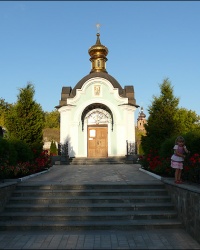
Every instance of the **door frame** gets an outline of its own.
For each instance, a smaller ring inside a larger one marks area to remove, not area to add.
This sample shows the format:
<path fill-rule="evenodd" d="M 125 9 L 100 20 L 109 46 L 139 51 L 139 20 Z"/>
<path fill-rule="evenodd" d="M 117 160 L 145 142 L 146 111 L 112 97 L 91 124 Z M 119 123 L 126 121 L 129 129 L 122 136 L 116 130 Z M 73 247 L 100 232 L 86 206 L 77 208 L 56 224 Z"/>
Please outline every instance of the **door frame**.
<path fill-rule="evenodd" d="M 101 125 L 93 124 L 95 125 L 92 124 L 88 125 L 87 126 L 87 158 L 89 158 L 88 153 L 89 155 L 89 150 L 88 146 L 89 147 L 88 143 L 89 139 L 89 132 L 88 134 L 89 128 L 103 128 L 101 127 L 107 128 L 107 150 L 106 154 L 107 156 L 105 157 L 99 157 L 100 158 L 106 158 L 108 157 L 108 124 L 99 124 Z M 98 157 L 94 157 L 94 158 L 98 158 Z"/>

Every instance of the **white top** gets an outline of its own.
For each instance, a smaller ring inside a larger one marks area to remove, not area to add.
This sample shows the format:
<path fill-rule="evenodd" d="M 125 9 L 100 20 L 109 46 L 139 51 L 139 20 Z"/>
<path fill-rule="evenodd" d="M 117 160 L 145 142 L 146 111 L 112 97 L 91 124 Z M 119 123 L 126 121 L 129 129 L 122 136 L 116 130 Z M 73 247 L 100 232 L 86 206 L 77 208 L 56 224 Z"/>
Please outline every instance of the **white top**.
<path fill-rule="evenodd" d="M 178 148 L 178 152 L 181 154 L 185 154 L 184 153 L 189 151 L 187 150 L 186 146 L 181 147 L 177 145 L 175 145 L 173 149 L 174 149 L 174 153 L 171 158 L 171 160 L 175 161 L 180 162 L 184 161 L 184 157 L 177 156 L 175 152 Z"/>

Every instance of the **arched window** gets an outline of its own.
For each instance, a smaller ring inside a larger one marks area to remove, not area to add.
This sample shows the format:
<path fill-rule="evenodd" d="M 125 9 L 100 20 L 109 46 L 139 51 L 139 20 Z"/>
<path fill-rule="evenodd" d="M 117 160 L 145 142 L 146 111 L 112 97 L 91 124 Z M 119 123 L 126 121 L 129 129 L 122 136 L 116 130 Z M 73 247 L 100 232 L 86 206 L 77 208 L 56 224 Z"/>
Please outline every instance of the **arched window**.
<path fill-rule="evenodd" d="M 86 121 L 90 124 L 100 124 L 111 123 L 111 128 L 113 132 L 113 126 L 114 124 L 112 111 L 105 105 L 100 103 L 95 103 L 86 107 L 83 112 L 81 117 L 82 125 L 82 132 L 84 129 L 84 122 L 86 118 L 88 120 Z"/>
<path fill-rule="evenodd" d="M 99 108 L 95 109 L 94 109 L 87 113 L 88 114 L 84 118 L 88 120 L 88 124 L 100 124 L 111 123 L 112 121 L 111 115 L 105 110 Z"/>

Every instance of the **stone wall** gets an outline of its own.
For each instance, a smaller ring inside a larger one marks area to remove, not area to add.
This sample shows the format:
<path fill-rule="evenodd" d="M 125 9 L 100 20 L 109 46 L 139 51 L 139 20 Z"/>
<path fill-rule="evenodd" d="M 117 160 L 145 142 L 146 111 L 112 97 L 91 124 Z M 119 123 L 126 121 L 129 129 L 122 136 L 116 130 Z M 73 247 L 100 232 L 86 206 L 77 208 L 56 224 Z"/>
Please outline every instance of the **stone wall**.
<path fill-rule="evenodd" d="M 178 212 L 178 215 L 186 230 L 194 239 L 200 243 L 200 186 L 192 184 L 191 187 L 189 184 L 185 185 L 186 184 L 177 185 L 171 184 L 164 180 L 163 182 L 164 182 L 169 193 Z"/>
<path fill-rule="evenodd" d="M 10 198 L 11 195 L 13 191 L 14 191 L 17 184 L 16 182 L 12 183 L 6 182 L 4 183 L 0 183 L 0 212 L 3 211 L 4 208 L 6 204 Z"/>

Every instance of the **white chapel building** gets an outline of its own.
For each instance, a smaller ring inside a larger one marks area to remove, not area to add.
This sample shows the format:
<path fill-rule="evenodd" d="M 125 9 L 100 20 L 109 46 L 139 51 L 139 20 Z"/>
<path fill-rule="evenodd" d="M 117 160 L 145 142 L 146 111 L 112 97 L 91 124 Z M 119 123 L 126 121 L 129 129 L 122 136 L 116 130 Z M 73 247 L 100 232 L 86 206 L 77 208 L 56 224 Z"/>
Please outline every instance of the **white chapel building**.
<path fill-rule="evenodd" d="M 133 86 L 126 86 L 122 88 L 118 81 L 112 76 L 107 73 L 106 64 L 108 52 L 108 48 L 100 43 L 100 34 L 97 32 L 97 37 L 96 44 L 89 48 L 88 52 L 90 56 L 91 66 L 91 70 L 89 74 L 84 77 L 76 84 L 74 88 L 68 87 L 62 87 L 61 98 L 57 107 L 60 114 L 60 143 L 64 144 L 68 143 L 68 153 L 69 157 L 103 158 L 110 157 L 125 157 L 127 150 L 127 141 L 135 143 L 135 110 L 139 107 L 136 103 Z"/>

